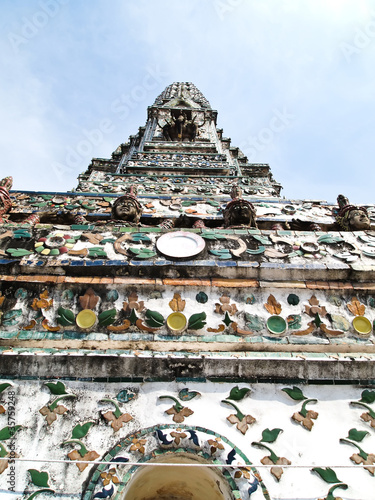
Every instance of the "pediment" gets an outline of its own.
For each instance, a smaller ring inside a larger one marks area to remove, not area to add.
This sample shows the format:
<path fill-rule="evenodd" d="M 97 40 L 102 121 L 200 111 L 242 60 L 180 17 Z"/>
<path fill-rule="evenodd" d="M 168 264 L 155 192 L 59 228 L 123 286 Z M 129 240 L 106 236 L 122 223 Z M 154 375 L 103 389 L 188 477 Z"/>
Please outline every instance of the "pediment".
<path fill-rule="evenodd" d="M 179 98 L 174 98 L 169 101 L 162 106 L 165 107 L 171 108 L 169 107 L 178 108 L 185 108 L 189 109 L 194 108 L 199 108 L 200 106 L 196 103 L 190 99 L 185 99 L 178 97 Z"/>

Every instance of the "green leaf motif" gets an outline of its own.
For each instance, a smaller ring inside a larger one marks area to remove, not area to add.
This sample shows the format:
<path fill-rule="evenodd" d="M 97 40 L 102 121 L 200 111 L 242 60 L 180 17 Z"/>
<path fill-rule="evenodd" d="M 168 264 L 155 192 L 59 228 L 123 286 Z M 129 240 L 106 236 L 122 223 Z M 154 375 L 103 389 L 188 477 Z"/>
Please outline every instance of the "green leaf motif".
<path fill-rule="evenodd" d="M 116 314 L 117 312 L 115 308 L 105 311 L 103 311 L 100 315 L 99 313 L 98 320 L 99 326 L 107 326 L 111 324 L 115 321 Z"/>
<path fill-rule="evenodd" d="M 245 387 L 245 388 L 240 389 L 238 388 L 240 387 L 236 386 L 231 389 L 229 397 L 227 399 L 238 401 L 242 400 L 250 390 L 250 389 Z"/>
<path fill-rule="evenodd" d="M 22 426 L 20 425 L 16 425 L 11 427 L 9 426 L 7 426 L 0 430 L 0 441 L 6 440 L 12 438 L 15 434 Z"/>
<path fill-rule="evenodd" d="M 3 383 L 1 384 L 0 385 L 0 393 L 1 393 L 7 388 L 13 384 L 7 383 Z"/>
<path fill-rule="evenodd" d="M 228 313 L 226 310 L 225 315 L 225 316 L 223 321 L 227 327 L 233 322 L 230 318 Z"/>
<path fill-rule="evenodd" d="M 329 244 L 333 244 L 341 242 L 345 241 L 344 240 L 343 238 L 338 236 L 334 236 L 330 234 L 326 234 L 321 236 L 320 236 L 317 241 L 319 243 Z"/>
<path fill-rule="evenodd" d="M 131 235 L 131 237 L 132 241 L 137 242 L 143 241 L 144 242 L 151 242 L 151 240 L 146 234 L 142 233 L 135 233 Z"/>
<path fill-rule="evenodd" d="M 34 207 L 40 208 L 42 207 L 46 207 L 48 204 L 45 202 L 40 202 L 38 203 L 32 203 L 31 206 Z"/>
<path fill-rule="evenodd" d="M 20 257 L 27 256 L 32 254 L 33 253 L 29 251 L 24 249 L 10 248 L 9 248 L 5 251 L 7 252 L 13 257 Z"/>
<path fill-rule="evenodd" d="M 55 383 L 51 382 L 43 384 L 46 385 L 48 387 L 52 394 L 56 395 L 60 395 L 67 394 L 66 389 L 64 383 L 63 383 L 59 381 Z"/>
<path fill-rule="evenodd" d="M 273 443 L 277 438 L 280 433 L 284 431 L 283 430 L 279 428 L 275 428 L 271 430 L 267 428 L 268 429 L 263 430 L 262 434 L 262 438 L 261 440 L 262 442 Z"/>
<path fill-rule="evenodd" d="M 199 330 L 203 328 L 206 323 L 206 315 L 207 314 L 204 312 L 194 314 L 189 318 L 188 323 L 188 329 L 195 330 Z"/>
<path fill-rule="evenodd" d="M 221 259 L 231 259 L 232 254 L 231 253 L 228 249 L 220 249 L 218 250 L 210 250 L 210 253 L 220 258 Z"/>
<path fill-rule="evenodd" d="M 127 389 L 123 389 L 123 390 L 119 392 L 116 396 L 116 399 L 121 403 L 127 403 L 135 398 L 136 394 L 132 392 Z"/>
<path fill-rule="evenodd" d="M 341 483 L 330 488 L 330 489 L 327 495 L 326 500 L 335 500 L 339 497 L 335 497 L 333 493 L 336 489 L 341 489 L 346 490 L 348 489 L 348 485 L 343 483 Z"/>
<path fill-rule="evenodd" d="M 318 329 L 322 323 L 321 319 L 318 313 L 315 314 L 315 320 L 314 318 L 313 322 L 316 326 Z"/>
<path fill-rule="evenodd" d="M 58 314 L 57 323 L 63 326 L 69 326 L 74 324 L 75 322 L 75 316 L 73 312 L 69 309 L 66 309 L 61 306 L 58 309 Z"/>
<path fill-rule="evenodd" d="M 35 469 L 28 469 L 29 474 L 30 472 L 32 482 L 35 486 L 49 488 L 49 483 L 48 485 L 49 477 L 49 476 L 47 472 L 41 472 Z"/>
<path fill-rule="evenodd" d="M 147 259 L 153 257 L 157 255 L 155 251 L 151 249 L 144 247 L 138 248 L 140 249 L 133 247 L 129 247 L 129 251 L 131 251 L 137 258 L 142 259 Z"/>
<path fill-rule="evenodd" d="M 351 430 L 350 428 L 348 435 L 348 439 L 350 439 L 357 442 L 361 442 L 363 440 L 365 436 L 369 434 L 369 432 L 367 431 L 360 431 L 354 428 L 352 428 Z"/>
<path fill-rule="evenodd" d="M 374 402 L 375 400 L 375 391 L 371 391 L 366 389 L 366 390 L 363 391 L 361 395 L 361 399 L 360 401 L 365 403 L 370 404 Z"/>
<path fill-rule="evenodd" d="M 25 229 L 22 229 L 14 231 L 14 238 L 17 239 L 25 238 L 29 239 L 31 238 L 31 234 L 26 230 Z"/>
<path fill-rule="evenodd" d="M 180 412 L 183 408 L 183 407 L 179 402 L 177 399 L 172 396 L 166 395 L 162 395 L 161 397 L 160 395 L 158 399 L 170 399 L 174 401 L 175 403 L 174 407 L 176 411 L 176 412 Z"/>
<path fill-rule="evenodd" d="M 204 232 L 200 235 L 205 239 L 212 240 L 221 240 L 226 239 L 225 235 L 219 233 L 211 232 Z"/>
<path fill-rule="evenodd" d="M 90 428 L 94 423 L 95 422 L 89 421 L 82 425 L 78 424 L 73 428 L 72 435 L 72 439 L 80 439 L 86 436 Z"/>
<path fill-rule="evenodd" d="M 294 385 L 292 389 L 288 388 L 283 388 L 282 391 L 286 392 L 293 400 L 298 401 L 299 401 L 307 399 L 299 388 L 295 386 Z"/>
<path fill-rule="evenodd" d="M 189 401 L 197 396 L 200 396 L 200 393 L 196 391 L 189 391 L 188 388 L 183 388 L 185 389 L 180 390 L 178 394 L 179 399 L 182 401 Z"/>
<path fill-rule="evenodd" d="M 160 328 L 160 327 L 164 325 L 164 318 L 159 312 L 155 311 L 147 310 L 145 314 L 146 318 L 146 324 L 150 327 Z"/>
<path fill-rule="evenodd" d="M 26 499 L 28 500 L 32 500 L 38 496 L 40 494 L 49 492 L 54 494 L 55 490 L 49 489 L 42 489 L 33 493 Z"/>
<path fill-rule="evenodd" d="M 330 468 L 329 467 L 325 468 L 314 467 L 312 470 L 318 474 L 325 482 L 330 483 L 340 483 L 343 481 L 340 481 L 337 477 L 336 473 Z"/>
<path fill-rule="evenodd" d="M 131 309 L 131 313 L 130 314 L 129 319 L 132 325 L 135 325 L 138 318 L 136 313 L 135 310 L 136 309 Z"/>
<path fill-rule="evenodd" d="M 252 234 L 251 236 L 258 241 L 263 245 L 272 245 L 272 243 L 268 236 L 264 236 L 255 234 Z"/>
<path fill-rule="evenodd" d="M 102 257 L 106 258 L 107 256 L 106 251 L 104 251 L 103 247 L 102 247 L 96 246 L 98 247 L 93 247 L 89 248 L 89 257 L 95 257 L 93 258 Z"/>
<path fill-rule="evenodd" d="M 106 243 L 111 243 L 111 244 L 115 242 L 117 240 L 114 238 L 104 238 L 106 239 L 102 239 L 100 243 L 103 245 Z"/>

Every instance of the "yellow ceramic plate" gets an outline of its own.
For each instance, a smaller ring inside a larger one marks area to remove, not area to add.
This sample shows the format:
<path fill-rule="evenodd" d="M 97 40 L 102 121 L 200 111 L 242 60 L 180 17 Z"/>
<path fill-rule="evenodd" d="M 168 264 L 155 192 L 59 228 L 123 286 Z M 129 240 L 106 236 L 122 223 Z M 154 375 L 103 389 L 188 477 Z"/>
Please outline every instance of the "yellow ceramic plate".
<path fill-rule="evenodd" d="M 96 315 L 92 310 L 88 309 L 83 309 L 85 310 L 80 311 L 77 316 L 76 318 L 76 322 L 79 327 L 83 329 L 87 329 L 92 327 L 95 324 L 96 320 Z"/>
<path fill-rule="evenodd" d="M 187 320 L 183 313 L 177 312 L 173 312 L 175 313 L 170 314 L 167 319 L 167 325 L 170 331 L 175 334 L 180 333 L 185 329 L 187 324 Z"/>
<path fill-rule="evenodd" d="M 361 316 L 357 316 L 353 319 L 352 323 L 355 330 L 359 335 L 366 335 L 370 334 L 372 330 L 372 326 L 370 321 L 365 317 Z"/>

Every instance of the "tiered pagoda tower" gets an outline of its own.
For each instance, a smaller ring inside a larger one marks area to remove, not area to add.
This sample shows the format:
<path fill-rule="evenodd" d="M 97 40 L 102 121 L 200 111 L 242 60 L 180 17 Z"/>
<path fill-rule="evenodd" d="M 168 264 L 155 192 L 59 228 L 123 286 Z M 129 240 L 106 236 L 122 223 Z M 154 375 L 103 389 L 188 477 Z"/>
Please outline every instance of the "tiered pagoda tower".
<path fill-rule="evenodd" d="M 114 151 L 110 159 L 94 158 L 73 192 L 32 192 L 13 189 L 10 175 L 0 182 L 0 378 L 0 498 L 48 498 L 142 500 L 300 499 L 336 498 L 372 500 L 375 465 L 374 323 L 375 319 L 374 206 L 354 206 L 341 194 L 335 204 L 319 200 L 286 200 L 280 197 L 281 185 L 273 179 L 269 165 L 250 163 L 217 126 L 217 113 L 193 83 L 170 84 L 147 110 L 147 124 Z"/>
<path fill-rule="evenodd" d="M 236 185 L 240 187 L 245 195 L 276 199 L 280 196 L 281 185 L 273 180 L 269 165 L 265 164 L 249 164 L 245 155 L 236 147 L 231 147 L 231 140 L 223 136 L 223 130 L 217 127 L 217 111 L 213 110 L 205 97 L 192 83 L 173 83 L 162 92 L 148 109 L 148 115 L 145 127 L 140 127 L 138 134 L 129 138 L 129 142 L 120 145 L 112 154 L 112 159 L 94 158 L 85 173 L 79 176 L 78 192 L 96 192 L 121 193 L 132 185 L 137 187 L 138 195 L 146 197 L 163 196 L 187 198 L 195 196 L 204 201 L 208 198 L 227 201 L 232 187 Z M 219 225 L 222 220 L 219 215 L 205 214 L 204 219 L 209 220 L 212 227 Z M 163 213 L 158 210 L 155 218 L 172 216 L 169 210 Z M 144 213 L 142 217 L 146 218 L 150 214 Z M 177 214 L 175 204 L 173 214 Z"/>

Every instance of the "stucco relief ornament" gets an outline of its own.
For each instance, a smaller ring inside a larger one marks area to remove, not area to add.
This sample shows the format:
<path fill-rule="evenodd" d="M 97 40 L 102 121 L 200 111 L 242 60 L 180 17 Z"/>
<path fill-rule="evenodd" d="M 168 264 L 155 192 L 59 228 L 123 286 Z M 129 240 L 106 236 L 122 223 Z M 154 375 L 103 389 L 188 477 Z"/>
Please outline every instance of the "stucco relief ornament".
<path fill-rule="evenodd" d="M 337 476 L 334 470 L 328 467 L 325 468 L 315 467 L 311 470 L 317 473 L 326 483 L 330 484 L 334 484 L 329 490 L 327 496 L 323 499 L 317 499 L 320 500 L 344 500 L 340 497 L 335 497 L 333 493 L 336 489 L 341 489 L 348 490 L 348 485 L 342 482 Z"/>
<path fill-rule="evenodd" d="M 72 399 L 78 397 L 72 393 L 67 393 L 65 386 L 62 382 L 59 381 L 55 383 L 52 382 L 43 384 L 48 387 L 52 395 L 59 396 L 48 405 L 42 407 L 39 411 L 46 419 L 47 424 L 50 425 L 56 420 L 58 415 L 62 415 L 68 411 L 67 407 L 57 404 L 60 400 L 69 398 Z"/>
<path fill-rule="evenodd" d="M 12 188 L 13 180 L 14 179 L 10 176 L 3 178 L 0 182 L 0 223 L 3 223 L 7 221 L 7 217 L 4 217 L 6 213 L 10 211 L 12 207 L 12 202 L 8 191 Z"/>
<path fill-rule="evenodd" d="M 315 399 L 307 399 L 307 398 L 298 387 L 294 386 L 293 388 L 285 388 L 281 390 L 289 395 L 294 401 L 304 401 L 300 411 L 293 414 L 291 418 L 296 422 L 301 424 L 307 430 L 311 431 L 314 424 L 313 420 L 317 419 L 319 414 L 314 411 L 306 409 L 306 405 L 310 403 L 315 403 L 319 402 Z"/>
<path fill-rule="evenodd" d="M 371 224 L 369 219 L 367 210 L 365 207 L 361 207 L 350 205 L 348 198 L 344 197 L 343 195 L 339 195 L 337 199 L 339 209 L 336 213 L 336 221 L 341 228 L 347 231 L 351 231 L 366 230 L 370 229 Z"/>
<path fill-rule="evenodd" d="M 233 407 L 237 412 L 228 416 L 227 419 L 231 424 L 236 424 L 237 429 L 245 436 L 250 424 L 251 426 L 257 420 L 253 416 L 249 415 L 244 415 L 239 409 L 236 405 L 229 401 L 225 400 L 221 402 Z"/>
<path fill-rule="evenodd" d="M 115 432 L 117 432 L 122 428 L 124 424 L 132 420 L 134 418 L 130 414 L 126 413 L 121 413 L 120 409 L 118 405 L 114 400 L 107 398 L 103 398 L 100 402 L 108 402 L 112 403 L 115 407 L 115 411 L 108 411 L 101 414 L 106 421 L 111 422 L 111 426 Z"/>
<path fill-rule="evenodd" d="M 371 427 L 375 429 L 375 411 L 368 405 L 375 402 L 375 391 L 371 391 L 366 389 L 362 393 L 360 401 L 352 401 L 350 404 L 353 406 L 358 406 L 366 409 L 368 411 L 360 415 L 360 417 L 364 422 L 369 422 Z"/>
<path fill-rule="evenodd" d="M 185 420 L 184 419 L 188 417 L 194 413 L 192 410 L 187 407 L 182 406 L 177 399 L 173 397 L 168 395 L 163 395 L 165 396 L 159 396 L 159 399 L 170 399 L 174 401 L 176 403 L 172 407 L 165 411 L 168 415 L 173 415 L 173 421 L 177 423 L 181 423 Z"/>
<path fill-rule="evenodd" d="M 364 469 L 366 469 L 373 477 L 375 474 L 375 454 L 365 452 L 357 443 L 362 441 L 369 433 L 366 431 L 361 431 L 354 428 L 349 430 L 347 438 L 340 439 L 340 443 L 348 444 L 353 446 L 357 448 L 358 452 L 353 454 L 350 458 L 352 462 L 356 464 L 360 464 L 365 465 Z"/>
<path fill-rule="evenodd" d="M 271 455 L 263 457 L 260 461 L 263 465 L 271 465 L 270 472 L 275 477 L 277 481 L 281 481 L 280 480 L 284 471 L 281 465 L 291 465 L 291 461 L 284 457 L 279 457 L 267 446 L 263 443 L 272 443 L 276 440 L 282 429 L 276 428 L 271 430 L 267 428 L 262 433 L 262 439 L 258 442 L 251 442 L 252 446 L 263 448 L 269 451 Z"/>
<path fill-rule="evenodd" d="M 238 325 L 230 318 L 229 314 L 234 315 L 238 312 L 236 304 L 230 304 L 230 297 L 224 295 L 219 298 L 220 304 L 215 302 L 215 311 L 213 312 L 220 314 L 224 314 L 223 324 L 222 322 L 217 328 L 208 327 L 206 331 L 213 333 L 219 333 L 224 331 L 227 326 L 228 328 L 231 323 L 235 331 L 237 331 Z"/>
<path fill-rule="evenodd" d="M 137 451 L 142 454 L 146 453 L 145 452 L 145 446 L 147 443 L 147 439 L 143 439 L 135 438 L 132 441 L 132 445 L 130 446 L 129 451 L 133 451 L 133 452 Z"/>
<path fill-rule="evenodd" d="M 211 455 L 214 455 L 219 449 L 220 451 L 224 450 L 224 446 L 222 442 L 220 437 L 216 437 L 215 439 L 211 439 L 207 440 L 208 445 L 210 445 L 210 451 Z"/>
<path fill-rule="evenodd" d="M 81 425 L 82 424 L 77 424 L 72 431 L 72 435 L 71 439 L 66 441 L 61 444 L 61 446 L 68 444 L 78 445 L 79 448 L 72 451 L 68 453 L 68 457 L 73 461 L 77 461 L 76 465 L 80 472 L 87 468 L 89 461 L 94 461 L 101 456 L 94 450 L 88 451 L 81 439 L 86 436 L 90 428 L 95 422 L 89 421 Z"/>
<path fill-rule="evenodd" d="M 298 332 L 299 335 L 311 333 L 316 329 L 321 329 L 319 330 L 323 332 L 328 336 L 339 336 L 344 334 L 345 332 L 341 330 L 334 330 L 330 329 L 323 323 L 322 318 L 328 317 L 328 313 L 325 307 L 320 305 L 318 300 L 314 294 L 308 301 L 311 306 L 305 305 L 305 312 L 311 317 L 315 319 L 308 323 L 309 328 L 302 332 Z"/>

